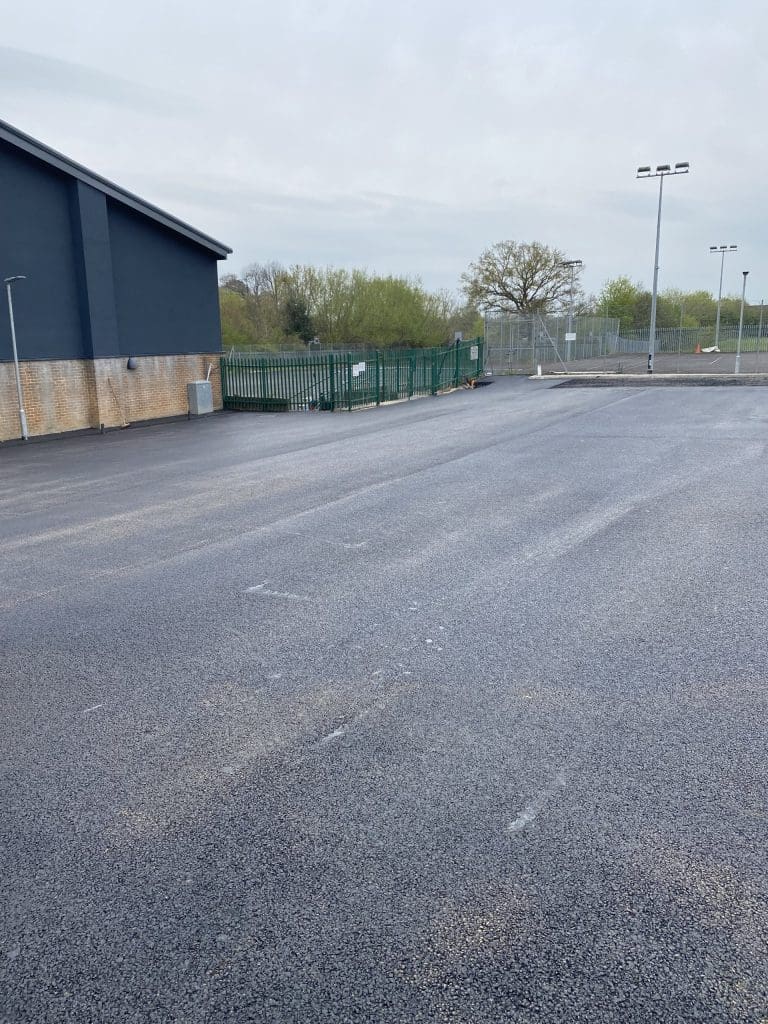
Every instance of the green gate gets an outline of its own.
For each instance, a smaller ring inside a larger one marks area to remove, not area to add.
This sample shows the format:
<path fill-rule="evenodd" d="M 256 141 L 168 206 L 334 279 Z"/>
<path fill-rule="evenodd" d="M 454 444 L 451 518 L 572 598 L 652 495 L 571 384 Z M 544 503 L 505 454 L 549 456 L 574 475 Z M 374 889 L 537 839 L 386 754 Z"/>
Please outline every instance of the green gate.
<path fill-rule="evenodd" d="M 221 358 L 221 372 L 224 408 L 250 411 L 333 410 L 375 405 L 422 395 L 430 395 L 474 381 L 483 371 L 483 340 L 477 339 L 448 347 L 405 350 L 379 350 L 356 353 L 276 355 L 234 352 Z"/>

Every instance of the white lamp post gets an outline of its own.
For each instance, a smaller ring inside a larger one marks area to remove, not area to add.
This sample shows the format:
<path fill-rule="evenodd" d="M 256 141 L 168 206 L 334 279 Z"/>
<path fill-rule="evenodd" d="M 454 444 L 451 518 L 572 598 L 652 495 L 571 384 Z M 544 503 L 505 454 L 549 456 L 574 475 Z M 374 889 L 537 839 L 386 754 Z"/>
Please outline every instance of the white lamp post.
<path fill-rule="evenodd" d="M 761 341 L 762 336 L 763 322 L 764 302 L 761 298 L 759 324 L 757 347 L 756 368 L 757 369 L 759 365 Z"/>
<path fill-rule="evenodd" d="M 651 312 L 651 321 L 649 335 L 648 373 L 652 375 L 654 362 L 656 339 L 656 320 L 658 285 L 660 233 L 663 186 L 663 181 L 665 176 L 689 173 L 690 168 L 688 162 L 679 162 L 674 165 L 674 170 L 667 164 L 657 166 L 653 173 L 650 166 L 642 166 L 638 168 L 636 178 L 649 178 L 658 177 L 660 181 L 658 207 L 653 281 Z"/>
<path fill-rule="evenodd" d="M 745 294 L 747 278 L 749 271 L 743 271 L 743 285 L 741 301 L 740 316 L 737 343 L 737 347 L 735 365 L 735 374 L 740 374 L 740 363 L 741 345 L 743 325 L 744 316 Z"/>
<path fill-rule="evenodd" d="M 22 275 L 16 275 L 3 280 L 6 286 L 10 323 L 12 345 L 18 400 L 21 433 L 24 440 L 28 439 L 28 431 L 20 373 L 16 339 L 11 287 L 14 282 L 27 279 Z"/>

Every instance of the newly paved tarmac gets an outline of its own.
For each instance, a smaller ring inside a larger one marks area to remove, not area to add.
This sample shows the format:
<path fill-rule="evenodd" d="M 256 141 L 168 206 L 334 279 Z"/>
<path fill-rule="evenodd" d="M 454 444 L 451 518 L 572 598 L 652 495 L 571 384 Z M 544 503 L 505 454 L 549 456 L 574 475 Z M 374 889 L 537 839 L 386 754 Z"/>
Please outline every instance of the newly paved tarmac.
<path fill-rule="evenodd" d="M 751 1022 L 768 1020 L 766 729 L 768 526 L 768 390 L 762 388 L 557 389 L 544 382 L 505 380 L 483 389 L 353 414 L 227 415 L 109 434 L 0 449 L 0 673 L 2 677 L 0 911 L 0 1022 L 312 1023 L 317 1022 Z"/>

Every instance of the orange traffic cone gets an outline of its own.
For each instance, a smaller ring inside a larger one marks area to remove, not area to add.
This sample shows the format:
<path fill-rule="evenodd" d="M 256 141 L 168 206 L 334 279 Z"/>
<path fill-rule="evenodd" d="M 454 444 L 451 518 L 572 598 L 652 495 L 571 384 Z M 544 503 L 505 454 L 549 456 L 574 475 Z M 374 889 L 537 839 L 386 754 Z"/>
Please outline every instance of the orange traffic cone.
<path fill-rule="evenodd" d="M 694 354 L 701 354 L 702 352 L 701 346 L 698 342 L 695 347 Z"/>

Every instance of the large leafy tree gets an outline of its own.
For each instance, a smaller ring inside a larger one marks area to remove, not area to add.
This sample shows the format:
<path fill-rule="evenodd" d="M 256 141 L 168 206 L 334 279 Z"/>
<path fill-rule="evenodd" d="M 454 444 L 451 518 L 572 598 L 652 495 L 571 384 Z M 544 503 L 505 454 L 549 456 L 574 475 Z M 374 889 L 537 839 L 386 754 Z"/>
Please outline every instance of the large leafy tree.
<path fill-rule="evenodd" d="M 641 284 L 632 282 L 627 276 L 620 276 L 606 281 L 598 297 L 597 312 L 600 316 L 618 318 L 620 322 L 620 330 L 625 331 L 633 329 L 639 316 L 641 317 L 644 304 L 644 290 Z"/>
<path fill-rule="evenodd" d="M 538 242 L 526 242 L 500 241 L 484 251 L 462 276 L 462 287 L 469 303 L 488 313 L 520 313 L 524 314 L 557 312 L 567 309 L 571 296 L 572 267 L 564 266 L 566 256 L 560 251 Z M 574 269 L 574 301 L 577 305 L 581 298 L 579 280 L 581 266 Z"/>

